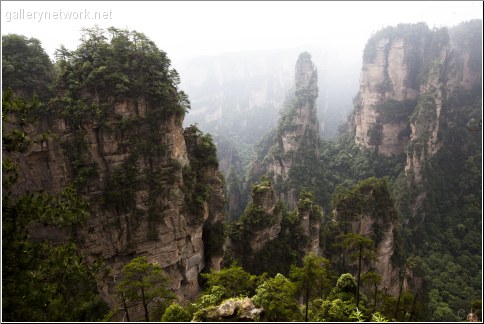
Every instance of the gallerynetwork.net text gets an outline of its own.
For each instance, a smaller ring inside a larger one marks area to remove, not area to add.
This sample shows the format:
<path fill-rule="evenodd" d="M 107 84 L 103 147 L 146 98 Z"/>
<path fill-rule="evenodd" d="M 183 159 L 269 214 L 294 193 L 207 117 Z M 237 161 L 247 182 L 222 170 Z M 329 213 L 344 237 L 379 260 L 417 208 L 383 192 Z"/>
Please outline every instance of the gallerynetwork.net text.
<path fill-rule="evenodd" d="M 40 22 L 47 20 L 103 20 L 112 19 L 112 10 L 106 11 L 90 11 L 86 9 L 79 11 L 65 11 L 61 10 L 55 11 L 33 11 L 21 9 L 14 11 L 5 11 L 5 22 L 11 22 L 15 20 L 31 20 L 35 21 Z"/>

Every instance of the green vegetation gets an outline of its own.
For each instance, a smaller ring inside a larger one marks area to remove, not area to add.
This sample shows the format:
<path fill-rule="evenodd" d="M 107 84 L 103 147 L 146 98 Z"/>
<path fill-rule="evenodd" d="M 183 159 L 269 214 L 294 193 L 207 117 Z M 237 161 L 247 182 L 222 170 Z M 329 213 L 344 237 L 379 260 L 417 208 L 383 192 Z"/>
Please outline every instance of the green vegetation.
<path fill-rule="evenodd" d="M 270 181 L 264 177 L 261 182 L 253 185 L 253 202 L 248 205 L 239 222 L 230 224 L 228 234 L 233 244 L 233 250 L 227 254 L 234 253 L 233 258 L 237 259 L 245 268 L 257 274 L 266 272 L 270 275 L 282 274 L 289 275 L 291 265 L 301 263 L 308 240 L 301 227 L 299 215 L 296 210 L 289 214 L 281 201 L 276 202 Z M 267 241 L 258 252 L 253 252 L 247 241 L 253 239 L 256 232 L 275 229 L 270 227 L 275 225 L 280 223 L 280 230 L 275 239 Z M 302 209 L 307 208 L 312 218 L 321 218 L 321 209 L 313 203 L 313 195 L 305 190 L 305 197 L 299 202 Z M 270 208 L 271 212 L 266 211 Z"/>
<path fill-rule="evenodd" d="M 268 178 L 263 177 L 260 182 L 253 185 L 252 188 L 252 196 L 253 202 L 249 203 L 244 213 L 240 219 L 245 232 L 249 233 L 267 228 L 274 224 L 281 211 L 281 206 L 277 206 L 272 213 L 267 212 L 265 205 L 269 204 L 274 202 L 274 194 L 272 190 L 272 186 Z"/>
<path fill-rule="evenodd" d="M 207 171 L 211 168 L 217 169 L 218 163 L 216 153 L 216 147 L 212 140 L 210 134 L 203 134 L 196 125 L 192 125 L 184 130 L 184 136 L 189 154 L 190 161 L 190 165 L 183 168 L 183 175 L 184 189 L 186 207 L 194 217 L 192 221 L 197 222 L 203 221 L 204 203 L 209 200 L 212 194 L 212 188 L 207 179 Z"/>
<path fill-rule="evenodd" d="M 375 313 L 377 302 L 378 285 L 381 283 L 381 277 L 382 276 L 377 273 L 372 271 L 368 271 L 361 276 L 362 281 L 371 285 L 374 289 L 373 309 L 372 312 Z"/>
<path fill-rule="evenodd" d="M 300 225 L 300 221 L 295 212 L 288 213 L 287 211 L 282 210 L 281 230 L 276 239 L 270 241 L 259 251 L 255 254 L 252 268 L 255 273 L 261 273 L 266 272 L 270 275 L 274 275 L 278 273 L 288 275 L 290 271 L 291 265 L 300 264 L 304 256 L 303 249 L 307 246 L 308 238 L 304 233 Z"/>
<path fill-rule="evenodd" d="M 249 185 L 244 189 L 239 171 L 229 170 L 228 191 L 241 197 L 233 212 L 240 215 L 245 193 L 252 189 L 252 200 L 236 223 L 209 222 L 214 186 L 224 179 L 218 172 L 217 149 L 211 136 L 200 131 L 196 125 L 188 127 L 183 134 L 190 162 L 171 159 L 164 135 L 172 124 L 180 126 L 190 104 L 185 94 L 178 90 L 179 78 L 165 54 L 141 33 L 111 28 L 106 31 L 95 28 L 85 30 L 80 46 L 72 52 L 61 47 L 53 65 L 37 40 L 17 35 L 3 35 L 2 134 L 3 158 L 2 241 L 3 314 L 8 321 L 83 321 L 110 320 L 122 309 L 128 321 L 141 311 L 144 320 L 185 321 L 201 318 L 229 298 L 248 296 L 263 312 L 260 319 L 274 321 L 411 321 L 415 320 L 458 321 L 460 314 L 455 311 L 471 309 L 481 317 L 482 213 L 482 109 L 481 84 L 471 89 L 457 86 L 428 89 L 415 100 L 386 100 L 374 107 L 381 117 L 368 133 L 371 145 L 378 146 L 382 139 L 383 124 L 412 122 L 397 136 L 411 140 L 404 153 L 421 159 L 420 179 L 415 178 L 415 170 L 404 170 L 406 156 L 380 157 L 377 150 L 363 150 L 354 143 L 354 125 L 348 124 L 336 142 L 322 141 L 313 129 L 300 134 L 301 146 L 287 153 L 273 137 L 300 127 L 294 123 L 295 107 L 311 102 L 314 94 L 303 88 L 286 101 L 279 126 L 262 139 L 255 151 L 261 165 L 285 160 L 292 162 L 286 180 L 271 173 L 256 183 L 260 174 L 249 174 Z M 122 278 L 116 282 L 117 305 L 106 315 L 107 305 L 101 301 L 97 285 L 105 274 L 102 262 L 85 262 L 75 243 L 92 207 L 115 215 L 112 225 L 125 230 L 121 223 L 122 216 L 129 216 L 125 254 L 133 253 L 131 235 L 145 217 L 148 240 L 160 240 L 158 229 L 168 208 L 166 202 L 178 183 L 182 184 L 184 215 L 190 225 L 203 225 L 204 258 L 222 257 L 227 234 L 231 240 L 223 265 L 231 266 L 199 276 L 204 290 L 195 302 L 184 307 L 176 303 L 160 265 L 148 263 L 146 257 L 136 257 L 122 269 Z M 382 30 L 369 40 L 364 52 L 364 63 L 375 62 L 378 42 L 383 41 L 387 52 L 393 41 L 402 38 L 409 47 L 405 57 L 409 72 L 408 87 L 417 90 L 432 77 L 444 84 L 466 66 L 472 71 L 481 69 L 482 21 L 473 21 L 453 28 L 429 30 L 425 24 L 403 25 Z M 14 162 L 38 143 L 41 150 L 54 138 L 59 141 L 67 172 L 76 180 L 57 194 L 45 191 L 29 192 L 16 187 L 20 169 Z M 390 223 L 394 237 L 392 263 L 400 269 L 398 296 L 392 296 L 379 287 L 383 276 L 372 267 L 372 261 Z M 324 258 L 306 253 L 309 239 L 301 225 L 303 215 L 322 223 L 319 235 Z M 115 138 L 124 158 L 114 169 L 89 149 L 95 144 L 102 154 L 104 136 Z M 352 225 L 364 216 L 372 219 L 371 234 L 366 237 L 354 232 Z M 66 120 L 66 137 L 50 133 L 54 115 Z M 451 39 L 456 48 L 442 65 L 434 60 Z M 147 211 L 136 208 L 139 188 L 147 188 Z M 299 200 L 291 213 L 277 197 L 292 195 Z M 382 94 L 393 91 L 388 73 L 376 90 Z M 41 225 L 60 240 L 45 239 L 33 229 Z M 91 207 L 80 195 L 100 192 Z M 253 252 L 250 240 L 265 241 Z M 467 58 L 462 57 L 462 48 L 472 48 Z M 249 149 L 240 160 L 248 161 Z M 242 266 L 229 262 L 237 259 Z"/>
<path fill-rule="evenodd" d="M 296 288 L 295 284 L 281 274 L 277 274 L 274 278 L 270 278 L 256 289 L 256 294 L 253 298 L 255 306 L 256 305 L 264 308 L 268 321 L 287 321 L 300 320 L 301 317 L 299 311 L 295 298 Z"/>
<path fill-rule="evenodd" d="M 323 258 L 312 255 L 307 255 L 303 267 L 293 267 L 289 278 L 279 273 L 269 279 L 265 276 L 256 277 L 244 271 L 240 267 L 233 265 L 229 268 L 211 272 L 210 278 L 216 278 L 193 304 L 185 306 L 184 310 L 192 315 L 192 320 L 199 321 L 215 311 L 219 305 L 228 300 L 234 300 L 235 296 L 245 295 L 251 298 L 255 306 L 263 309 L 260 315 L 260 321 L 303 321 L 305 317 L 309 321 L 351 321 L 357 319 L 373 319 L 373 321 L 388 321 L 382 313 L 385 309 L 370 312 L 366 306 L 366 296 L 360 292 L 362 302 L 359 308 L 355 308 L 355 296 L 357 289 L 357 284 L 355 279 L 352 275 L 347 273 L 340 276 L 338 280 L 327 272 L 328 261 Z M 244 279 L 252 283 L 251 287 L 242 291 L 237 284 L 244 283 Z M 306 297 L 304 301 L 304 306 L 301 306 L 301 294 Z M 237 314 L 233 315 L 230 320 L 237 320 Z M 177 314 L 183 312 L 177 306 Z M 322 289 L 327 292 L 322 294 Z"/>
<path fill-rule="evenodd" d="M 44 143 L 49 137 L 47 132 L 39 134 L 27 133 L 27 129 L 39 120 L 50 93 L 47 89 L 52 76 L 52 64 L 40 46 L 40 41 L 16 35 L 2 36 L 3 53 L 2 60 L 3 65 L 2 128 L 3 155 L 2 162 L 2 300 L 3 319 L 10 321 L 96 321 L 103 317 L 108 308 L 98 294 L 96 281 L 101 273 L 102 265 L 100 261 L 87 263 L 79 253 L 75 241 L 76 230 L 89 216 L 89 206 L 78 194 L 72 184 L 56 194 L 39 191 L 24 192 L 18 182 L 20 169 L 14 157 L 29 150 L 34 143 Z M 59 241 L 53 242 L 53 237 L 43 239 L 33 228 L 40 225 L 48 232 L 56 233 Z"/>
<path fill-rule="evenodd" d="M 11 89 L 4 91 L 2 97 L 2 122 L 9 126 L 6 127 L 2 127 L 2 149 L 8 152 L 17 152 L 24 153 L 34 141 L 30 137 L 25 128 L 31 123 L 35 122 L 37 118 L 36 113 L 40 105 L 40 101 L 36 98 L 30 99 L 26 99 L 14 95 Z"/>
<path fill-rule="evenodd" d="M 397 101 L 389 99 L 382 102 L 375 106 L 376 111 L 380 114 L 382 123 L 390 123 L 407 122 L 410 116 L 414 111 L 417 104 L 417 100 L 409 100 Z"/>
<path fill-rule="evenodd" d="M 106 31 L 96 28 L 84 30 L 83 40 L 78 49 L 72 52 L 68 51 L 64 48 L 59 49 L 56 54 L 57 60 L 56 65 L 59 70 L 59 76 L 55 83 L 57 95 L 53 103 L 56 110 L 73 126 L 80 125 L 82 121 L 94 120 L 102 124 L 106 119 L 106 115 L 114 113 L 114 100 L 145 98 L 147 104 L 149 117 L 160 117 L 174 114 L 182 116 L 189 107 L 188 99 L 182 91 L 178 91 L 176 87 L 179 82 L 179 77 L 175 70 L 169 68 L 170 62 L 165 53 L 157 48 L 155 44 L 139 32 L 110 28 Z"/>
<path fill-rule="evenodd" d="M 162 269 L 159 265 L 149 263 L 146 257 L 136 257 L 123 267 L 121 280 L 116 284 L 116 291 L 119 298 L 122 301 L 127 319 L 129 318 L 128 304 L 141 304 L 144 312 L 144 319 L 146 322 L 150 321 L 150 314 L 149 309 L 151 304 L 156 303 L 156 308 L 161 308 L 162 315 L 165 308 L 175 297 L 172 291 L 167 288 L 168 278 L 164 273 Z M 152 320 L 158 320 L 159 318 Z"/>
<path fill-rule="evenodd" d="M 363 53 L 363 61 L 367 63 L 374 63 L 377 51 L 377 43 L 381 40 L 387 40 L 387 49 L 389 49 L 389 44 L 395 39 L 401 38 L 410 43 L 414 44 L 422 42 L 424 44 L 429 43 L 428 39 L 432 36 L 432 32 L 425 23 L 419 23 L 415 24 L 399 24 L 395 27 L 387 27 L 379 31 L 368 40 Z"/>
<path fill-rule="evenodd" d="M 238 296 L 248 296 L 253 294 L 259 282 L 265 278 L 265 274 L 260 277 L 252 275 L 236 264 L 236 263 L 227 268 L 224 268 L 219 271 L 211 271 L 210 273 L 202 274 L 202 277 L 207 280 L 206 284 L 209 290 L 213 291 L 215 287 L 223 287 L 223 294 L 220 295 L 221 298 L 228 298 Z"/>
<path fill-rule="evenodd" d="M 202 238 L 204 242 L 205 252 L 205 257 L 208 261 L 208 259 L 214 256 L 219 256 L 219 257 L 223 256 L 223 245 L 227 236 L 226 225 L 222 222 L 217 222 L 212 224 L 208 223 L 204 224 Z"/>
<path fill-rule="evenodd" d="M 375 219 L 384 220 L 396 220 L 396 212 L 394 209 L 394 201 L 388 183 L 388 178 L 377 178 L 371 177 L 358 183 L 357 185 L 350 189 L 345 189 L 340 186 L 335 193 L 331 202 L 332 208 L 337 211 L 339 220 L 350 221 L 357 215 L 364 213 L 371 213 Z"/>
<path fill-rule="evenodd" d="M 477 92 L 458 90 L 448 96 L 442 113 L 444 122 L 438 135 L 445 144 L 432 158 L 428 160 L 423 173 L 423 183 L 414 189 L 417 193 L 426 192 L 425 203 L 420 206 L 417 215 L 427 215 L 424 222 L 412 215 L 410 210 L 402 209 L 410 220 L 410 224 L 413 230 L 406 233 L 404 240 L 408 250 L 415 251 L 415 255 L 421 258 L 423 265 L 423 275 L 428 287 L 427 291 L 429 319 L 453 321 L 458 319 L 453 309 L 469 309 L 473 300 L 478 300 L 482 290 L 480 272 L 482 246 L 480 242 L 482 218 L 481 185 L 479 180 L 482 176 L 482 145 L 481 130 L 476 131 L 468 126 L 469 120 L 478 119 L 481 112 L 481 98 Z M 404 206 L 411 203 L 412 196 L 408 194 L 402 198 Z"/>
<path fill-rule="evenodd" d="M 357 250 L 350 254 L 350 258 L 357 258 L 358 260 L 357 280 L 356 301 L 356 308 L 358 308 L 360 299 L 360 285 L 362 262 L 362 258 L 374 258 L 375 256 L 374 252 L 375 252 L 374 242 L 370 239 L 359 234 L 355 233 L 350 233 L 343 235 L 341 244 L 345 249 L 350 250 Z"/>
<path fill-rule="evenodd" d="M 190 322 L 191 318 L 190 313 L 177 303 L 172 303 L 166 310 L 163 315 L 161 319 L 162 322 Z"/>
<path fill-rule="evenodd" d="M 291 266 L 291 270 L 290 277 L 296 284 L 299 291 L 304 294 L 305 306 L 305 320 L 307 323 L 308 319 L 309 303 L 312 297 L 314 299 L 313 293 L 317 292 L 312 290 L 316 289 L 320 290 L 319 295 L 323 295 L 321 291 L 327 286 L 329 280 L 326 267 L 328 262 L 328 260 L 313 254 L 309 254 L 304 258 L 303 267 Z"/>
<path fill-rule="evenodd" d="M 25 98 L 28 98 L 36 96 L 42 99 L 47 99 L 50 95 L 49 87 L 53 78 L 53 65 L 48 56 L 43 49 L 40 41 L 34 38 L 26 38 L 25 36 L 14 34 L 2 35 L 2 90 L 4 91 L 11 89 L 15 94 Z"/>
<path fill-rule="evenodd" d="M 2 305 L 4 318 L 13 321 L 62 321 L 66 320 L 79 321 L 95 321 L 101 318 L 108 307 L 101 300 L 97 292 L 96 277 L 101 268 L 101 263 L 88 264 L 78 252 L 72 237 L 67 235 L 65 241 L 55 245 L 48 240 L 44 241 L 32 238 L 29 228 L 37 223 L 67 234 L 88 217 L 88 205 L 70 186 L 56 195 L 39 192 L 15 195 L 11 191 L 18 177 L 16 165 L 4 157 L 2 169 L 3 173 L 2 228 L 3 267 L 2 272 L 3 284 Z"/>

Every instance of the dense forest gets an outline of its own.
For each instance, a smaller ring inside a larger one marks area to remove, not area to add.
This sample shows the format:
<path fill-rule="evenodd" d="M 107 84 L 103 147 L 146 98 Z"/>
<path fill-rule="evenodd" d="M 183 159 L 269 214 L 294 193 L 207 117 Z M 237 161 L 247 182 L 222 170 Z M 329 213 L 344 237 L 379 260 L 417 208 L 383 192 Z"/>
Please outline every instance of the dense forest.
<path fill-rule="evenodd" d="M 446 321 L 481 320 L 482 314 L 482 20 L 475 20 L 450 28 L 430 29 L 424 24 L 404 24 L 383 29 L 371 37 L 363 52 L 363 79 L 352 110 L 335 139 L 321 139 L 318 121 L 318 69 L 308 51 L 298 55 L 293 86 L 286 93 L 272 129 L 260 129 L 244 156 L 244 174 L 240 169 L 241 158 L 231 151 L 225 177 L 218 169 L 217 151 L 230 149 L 230 142 L 218 147 L 210 134 L 204 134 L 196 124 L 183 128 L 183 119 L 190 110 L 189 95 L 179 89 L 180 79 L 165 52 L 141 33 L 113 28 L 85 30 L 77 50 L 58 49 L 52 62 L 37 39 L 11 34 L 2 36 L 2 320 L 7 321 L 310 321 L 314 322 L 365 321 Z M 393 54 L 401 49 L 406 55 Z"/>

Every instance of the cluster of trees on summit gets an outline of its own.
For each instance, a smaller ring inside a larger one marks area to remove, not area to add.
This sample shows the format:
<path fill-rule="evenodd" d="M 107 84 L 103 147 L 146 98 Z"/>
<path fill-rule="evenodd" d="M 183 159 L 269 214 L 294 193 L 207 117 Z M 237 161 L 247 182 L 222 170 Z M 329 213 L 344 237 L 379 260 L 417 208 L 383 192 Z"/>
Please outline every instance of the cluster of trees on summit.
<path fill-rule="evenodd" d="M 165 53 L 141 33 L 111 28 L 106 31 L 87 29 L 77 50 L 58 49 L 53 63 L 42 48 L 40 41 L 19 35 L 2 36 L 2 151 L 8 154 L 2 158 L 2 316 L 5 321 L 90 321 L 109 320 L 182 322 L 213 320 L 219 306 L 225 302 L 249 298 L 254 306 L 263 310 L 253 319 L 263 321 L 461 321 L 470 311 L 481 319 L 481 239 L 482 211 L 481 196 L 482 130 L 475 131 L 475 120 L 481 115 L 481 92 L 458 90 L 447 99 L 446 121 L 441 136 L 444 144 L 436 156 L 429 160 L 421 187 L 408 189 L 404 169 L 406 156 L 381 157 L 374 151 L 362 149 L 354 143 L 354 130 L 350 122 L 343 125 L 336 140 L 318 140 L 310 147 L 303 148 L 292 168 L 290 185 L 297 190 L 300 202 L 310 202 L 321 219 L 320 248 L 324 257 L 304 252 L 308 238 L 303 232 L 296 211 L 291 211 L 280 201 L 275 210 L 281 218 L 280 235 L 253 256 L 244 241 L 250 237 L 250 229 L 269 227 L 275 220 L 252 204 L 238 208 L 238 216 L 213 229 L 205 253 L 225 256 L 220 271 L 206 269 L 199 277 L 202 292 L 193 300 L 178 300 L 169 285 L 170 278 L 159 265 L 149 263 L 146 257 L 138 256 L 127 262 L 115 284 L 114 303 L 109 306 L 100 296 L 98 286 L 110 272 L 102 258 L 90 263 L 78 252 L 76 232 L 90 216 L 90 205 L 83 196 L 97 171 L 83 158 L 85 144 L 73 137 L 64 147 L 76 180 L 56 194 L 41 191 L 29 191 L 20 195 L 16 191 L 20 167 L 13 161 L 35 144 L 40 144 L 56 135 L 46 131 L 32 136 L 29 125 L 53 115 L 63 118 L 73 127 L 81 127 L 83 119 L 90 118 L 105 126 L 108 119 L 109 98 L 133 95 L 165 108 L 149 115 L 151 122 L 136 136 L 127 137 L 127 144 L 138 145 L 131 158 L 141 155 L 152 158 L 164 149 L 156 144 L 159 139 L 150 132 L 159 120 L 173 115 L 182 120 L 190 106 L 188 96 L 177 88 L 180 80 Z M 348 223 L 333 218 L 335 208 L 344 216 L 366 208 L 373 210 L 373 217 L 390 219 L 395 225 L 394 263 L 399 269 L 398 293 L 393 295 L 380 287 L 382 276 L 372 266 L 382 233 L 376 227 L 371 236 L 363 236 L 348 229 Z M 135 188 L 129 185 L 143 180 L 128 161 L 104 188 L 101 204 L 104 208 L 122 208 L 129 210 Z M 196 210 L 210 194 L 211 188 L 200 183 L 198 171 L 190 169 L 186 193 Z M 48 225 L 68 234 L 69 239 L 63 243 L 30 239 L 28 228 L 34 224 Z M 206 150 L 200 153 L 200 163 L 216 163 L 216 148 L 209 135 L 202 136 L 196 127 L 191 130 L 200 137 Z M 425 218 L 415 218 L 410 207 L 416 196 L 423 191 L 427 193 L 423 207 Z M 404 288 L 408 268 L 423 281 L 417 290 Z M 476 22 L 452 31 L 459 37 L 473 36 Z M 140 120 L 121 120 L 117 131 L 124 132 Z M 276 191 L 281 183 L 271 183 L 270 178 L 262 178 L 253 186 L 272 186 Z M 147 177 L 156 189 L 161 187 L 154 173 Z M 225 240 L 231 240 L 235 248 L 224 251 Z M 227 179 L 229 184 L 244 181 L 233 175 Z M 262 140 L 257 150 L 267 150 Z M 152 240 L 159 239 L 155 233 L 149 233 Z M 370 190 L 374 194 L 370 201 L 367 194 Z M 466 28 L 473 33 L 458 33 Z"/>

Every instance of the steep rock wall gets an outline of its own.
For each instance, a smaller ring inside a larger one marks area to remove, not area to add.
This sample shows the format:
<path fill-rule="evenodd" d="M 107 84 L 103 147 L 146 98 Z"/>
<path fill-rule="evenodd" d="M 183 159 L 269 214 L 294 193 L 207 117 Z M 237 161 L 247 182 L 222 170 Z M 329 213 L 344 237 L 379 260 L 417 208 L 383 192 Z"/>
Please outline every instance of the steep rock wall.
<path fill-rule="evenodd" d="M 399 267 L 394 260 L 398 255 L 399 251 L 396 250 L 395 234 L 396 230 L 396 210 L 385 178 L 379 179 L 373 178 L 369 178 L 343 193 L 339 194 L 335 198 L 333 214 L 333 222 L 338 225 L 338 230 L 341 234 L 354 233 L 373 240 L 376 259 L 374 261 L 366 260 L 362 265 L 362 273 L 372 268 L 381 275 L 380 289 L 386 288 L 393 295 L 398 294 L 399 284 Z M 341 262 L 340 258 L 335 252 L 330 256 L 336 263 Z M 346 260 L 351 267 L 355 268 L 358 262 L 354 260 Z M 334 233 L 336 238 L 339 233 Z"/>
<path fill-rule="evenodd" d="M 184 131 L 181 126 L 182 116 L 169 114 L 155 121 L 156 137 L 159 150 L 146 155 L 139 154 L 137 148 L 153 145 L 143 128 L 149 123 L 146 113 L 155 109 L 146 104 L 144 100 L 124 100 L 119 102 L 113 102 L 114 114 L 102 125 L 95 121 L 84 120 L 78 127 L 74 127 L 63 119 L 42 119 L 26 129 L 33 139 L 48 130 L 52 136 L 33 144 L 25 153 L 4 153 L 4 157 L 8 158 L 19 165 L 19 179 L 14 188 L 16 195 L 39 190 L 56 193 L 74 181 L 90 205 L 91 216 L 83 226 L 75 231 L 79 249 L 89 262 L 101 257 L 110 270 L 109 275 L 98 284 L 102 296 L 109 304 L 114 302 L 114 288 L 122 267 L 134 257 L 140 255 L 147 256 L 149 262 L 160 264 L 169 276 L 171 287 L 181 297 L 193 297 L 198 291 L 198 275 L 206 265 L 217 267 L 221 262 L 214 257 L 206 258 L 204 242 L 202 236 L 205 225 L 223 222 L 224 195 L 223 180 L 217 170 L 217 161 L 209 160 L 199 152 L 207 151 L 207 140 L 199 133 Z M 33 224 L 29 229 L 29 236 L 34 239 L 47 239 L 54 241 L 68 237 L 58 231 Z M 189 184 L 195 182 L 210 190 L 210 194 L 199 194 L 200 189 Z M 123 129 L 119 127 L 122 121 L 133 121 L 132 128 Z"/>
<path fill-rule="evenodd" d="M 355 115 L 355 142 L 361 146 L 378 150 L 379 154 L 387 156 L 402 154 L 404 147 L 409 139 L 409 135 L 406 131 L 408 127 L 408 118 L 414 108 L 419 92 L 419 80 L 418 75 L 426 53 L 425 45 L 430 36 L 425 25 L 418 24 L 409 26 L 403 25 L 395 28 L 389 28 L 382 31 L 369 40 L 365 49 L 362 70 L 360 78 L 360 89 L 355 104 L 356 108 Z M 388 111 L 399 103 L 406 103 L 395 108 L 396 111 Z"/>
<path fill-rule="evenodd" d="M 317 76 L 317 71 L 308 52 L 300 53 L 295 69 L 295 88 L 293 96 L 286 100 L 278 126 L 264 137 L 259 144 L 256 160 L 252 163 L 249 174 L 248 184 L 255 183 L 263 175 L 269 175 L 275 183 L 276 194 L 293 209 L 296 205 L 297 193 L 300 188 L 288 188 L 281 190 L 283 182 L 290 181 L 291 168 L 296 160 L 300 164 L 305 162 L 297 160 L 303 155 L 300 149 L 308 147 L 308 154 L 318 155 L 319 127 L 316 106 L 316 100 L 318 95 Z"/>
<path fill-rule="evenodd" d="M 433 157 L 441 146 L 439 135 L 441 120 L 441 113 L 446 101 L 456 89 L 471 90 L 479 84 L 482 76 L 479 64 L 480 49 L 473 48 L 468 36 L 464 36 L 459 26 L 449 30 L 445 28 L 431 30 L 423 23 L 412 25 L 400 25 L 382 30 L 369 40 L 365 49 L 362 70 L 360 78 L 360 89 L 355 102 L 354 122 L 355 126 L 355 142 L 363 147 L 377 150 L 380 155 L 389 156 L 407 153 L 406 175 L 411 172 L 416 182 L 420 182 L 424 160 Z"/>

